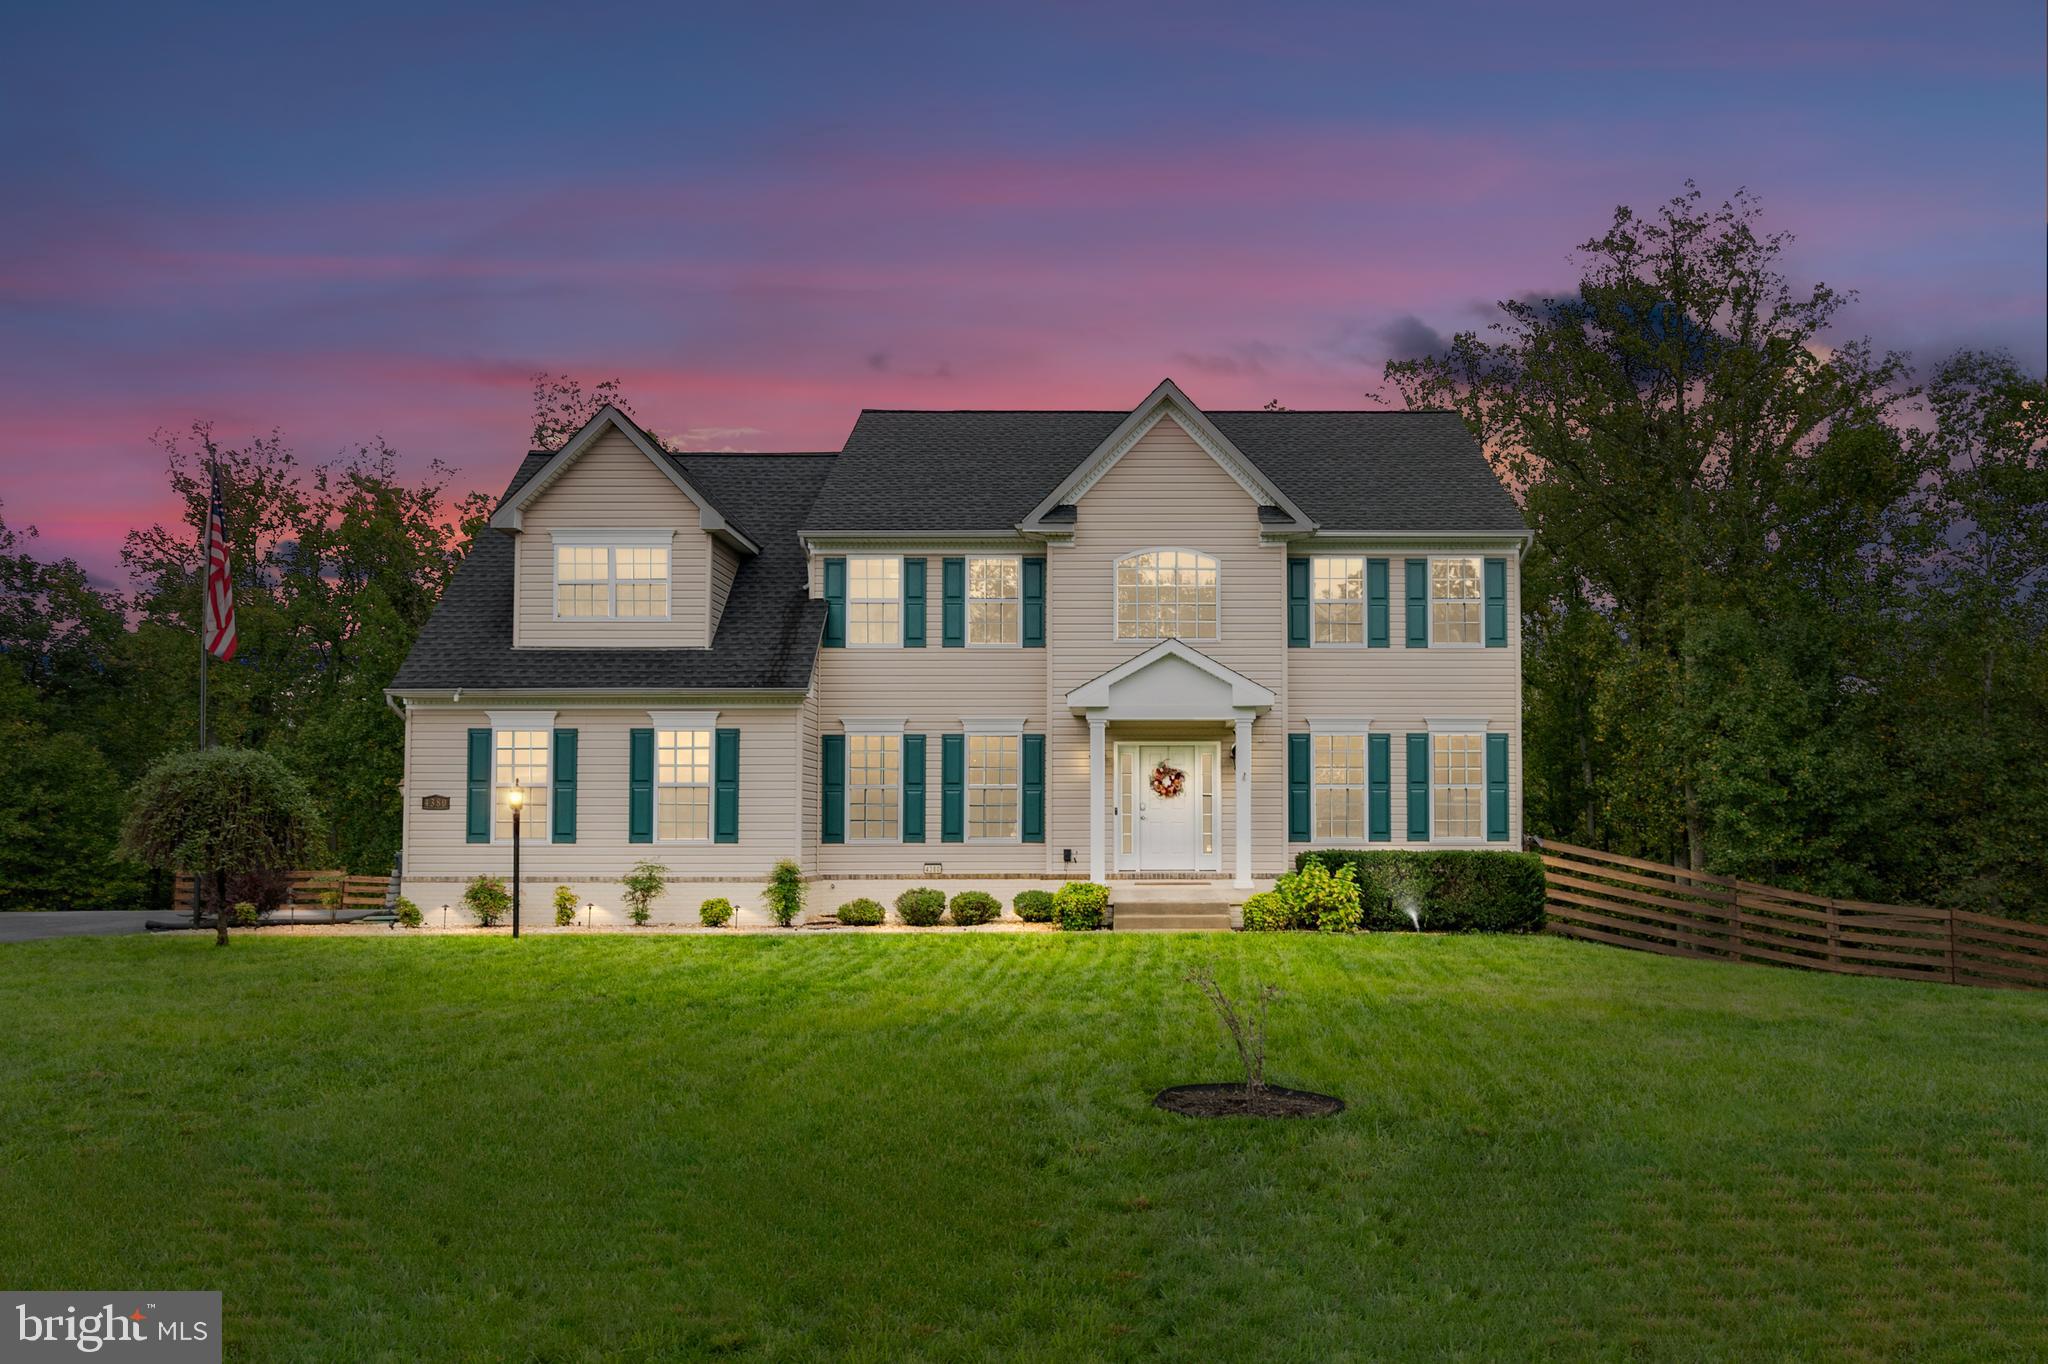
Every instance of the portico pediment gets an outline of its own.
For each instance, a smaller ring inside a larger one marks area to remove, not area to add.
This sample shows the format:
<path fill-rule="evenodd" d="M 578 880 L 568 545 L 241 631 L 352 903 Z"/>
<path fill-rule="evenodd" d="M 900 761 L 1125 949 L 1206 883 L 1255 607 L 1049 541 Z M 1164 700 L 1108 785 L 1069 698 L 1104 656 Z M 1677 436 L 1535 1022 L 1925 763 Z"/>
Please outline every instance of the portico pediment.
<path fill-rule="evenodd" d="M 1227 722 L 1269 710 L 1276 700 L 1273 692 L 1178 639 L 1168 639 L 1067 693 L 1066 702 L 1074 712 L 1110 721 L 1163 720 Z"/>

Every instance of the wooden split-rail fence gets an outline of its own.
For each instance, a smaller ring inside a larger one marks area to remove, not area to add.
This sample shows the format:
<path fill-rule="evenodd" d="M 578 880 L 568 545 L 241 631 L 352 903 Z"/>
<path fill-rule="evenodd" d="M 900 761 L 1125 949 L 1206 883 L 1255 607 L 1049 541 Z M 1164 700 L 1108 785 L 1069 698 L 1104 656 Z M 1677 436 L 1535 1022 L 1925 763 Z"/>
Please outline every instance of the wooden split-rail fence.
<path fill-rule="evenodd" d="M 323 911 L 337 918 L 340 914 L 382 909 L 385 905 L 391 878 L 387 876 L 353 875 L 337 870 L 297 870 L 287 873 L 286 897 L 280 909 L 295 911 Z M 172 908 L 173 913 L 189 914 L 192 907 L 192 876 L 181 874 L 174 878 Z M 210 889 L 207 908 L 211 909 Z"/>
<path fill-rule="evenodd" d="M 1828 972 L 2008 988 L 2048 988 L 2048 926 L 1959 910 L 1871 903 L 1809 894 L 1546 840 L 1536 841 L 1546 872 L 1547 931 L 1563 936 L 1670 955 L 1756 962 Z"/>

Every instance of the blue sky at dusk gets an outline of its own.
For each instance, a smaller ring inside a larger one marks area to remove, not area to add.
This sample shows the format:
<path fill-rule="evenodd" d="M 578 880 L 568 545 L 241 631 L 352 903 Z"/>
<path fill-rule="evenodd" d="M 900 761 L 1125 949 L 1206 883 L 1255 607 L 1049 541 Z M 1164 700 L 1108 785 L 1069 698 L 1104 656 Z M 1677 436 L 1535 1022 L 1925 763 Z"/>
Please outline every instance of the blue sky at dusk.
<path fill-rule="evenodd" d="M 1599 232 L 1616 202 L 1651 207 L 1693 178 L 1713 201 L 1744 185 L 1762 197 L 1768 226 L 1793 231 L 1792 274 L 1859 291 L 1849 330 L 1929 362 L 1957 345 L 2004 345 L 2037 370 L 2044 356 L 2044 11 L 2029 0 L 1998 4 L 1430 5 L 484 6 L 16 7 L 0 64 L 0 497 L 6 519 L 117 582 L 120 533 L 169 512 L 152 431 L 210 417 L 230 442 L 277 427 L 314 461 L 381 432 L 416 467 L 436 456 L 496 490 L 524 448 L 534 370 L 621 377 L 643 420 L 703 448 L 836 449 L 860 407 L 1128 406 L 1169 373 L 1206 406 L 1362 407 L 1386 360 L 1486 320 L 1495 299 L 1568 286 L 1573 244 Z"/>

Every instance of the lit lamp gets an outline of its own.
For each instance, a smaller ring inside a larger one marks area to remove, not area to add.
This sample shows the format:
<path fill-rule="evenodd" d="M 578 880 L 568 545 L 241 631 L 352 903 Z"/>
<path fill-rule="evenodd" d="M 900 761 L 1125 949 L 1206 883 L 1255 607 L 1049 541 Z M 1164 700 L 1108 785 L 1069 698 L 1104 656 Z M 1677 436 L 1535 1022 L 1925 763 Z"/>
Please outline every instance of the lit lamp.
<path fill-rule="evenodd" d="M 524 801 L 523 788 L 513 787 L 507 792 L 507 802 L 510 810 L 512 829 L 512 935 L 516 940 L 520 935 L 520 864 L 521 814 Z"/>
<path fill-rule="evenodd" d="M 585 923 L 586 929 L 590 928 L 592 916 L 595 907 L 593 902 L 586 902 L 585 909 L 586 919 Z"/>

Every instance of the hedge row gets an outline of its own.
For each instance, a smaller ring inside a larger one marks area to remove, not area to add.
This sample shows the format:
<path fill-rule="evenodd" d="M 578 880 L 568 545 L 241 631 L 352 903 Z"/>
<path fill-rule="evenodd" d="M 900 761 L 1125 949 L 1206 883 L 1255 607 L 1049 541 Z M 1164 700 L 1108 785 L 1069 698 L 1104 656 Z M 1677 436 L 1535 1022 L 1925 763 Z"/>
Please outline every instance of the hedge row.
<path fill-rule="evenodd" d="M 1421 915 L 1421 929 L 1432 932 L 1532 933 L 1544 926 L 1545 877 L 1537 854 L 1491 850 L 1387 850 L 1317 850 L 1300 853 L 1295 862 L 1298 868 L 1314 862 L 1333 872 L 1345 865 L 1353 866 L 1361 892 L 1364 929 L 1377 931 L 1408 930 L 1415 926 L 1396 899 L 1396 890 L 1411 891 Z"/>

